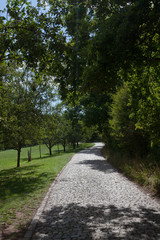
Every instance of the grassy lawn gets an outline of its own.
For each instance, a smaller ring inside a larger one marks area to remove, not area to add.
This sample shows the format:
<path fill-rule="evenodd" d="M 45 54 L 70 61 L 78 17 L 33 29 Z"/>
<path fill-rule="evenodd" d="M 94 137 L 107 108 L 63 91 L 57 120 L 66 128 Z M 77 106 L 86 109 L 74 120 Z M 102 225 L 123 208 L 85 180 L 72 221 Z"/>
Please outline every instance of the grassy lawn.
<path fill-rule="evenodd" d="M 79 148 L 75 149 L 75 150 L 67 148 L 65 154 L 61 147 L 59 154 L 56 145 L 53 149 L 53 155 L 49 157 L 49 152 L 45 145 L 42 146 L 42 158 L 40 158 L 39 151 L 39 147 L 37 146 L 32 147 L 32 161 L 30 162 L 27 161 L 27 148 L 23 148 L 21 154 L 21 167 L 19 168 L 16 167 L 17 152 L 14 150 L 1 151 L 0 154 L 0 224 L 2 229 L 6 229 L 9 225 L 14 223 L 14 228 L 21 229 L 25 227 L 32 217 L 35 211 L 45 195 L 50 185 L 57 175 L 61 170 L 67 163 L 75 153 L 84 148 L 92 146 L 94 144 L 84 144 L 80 144 Z M 10 236 L 10 239 L 18 239 L 18 237 L 14 234 Z"/>

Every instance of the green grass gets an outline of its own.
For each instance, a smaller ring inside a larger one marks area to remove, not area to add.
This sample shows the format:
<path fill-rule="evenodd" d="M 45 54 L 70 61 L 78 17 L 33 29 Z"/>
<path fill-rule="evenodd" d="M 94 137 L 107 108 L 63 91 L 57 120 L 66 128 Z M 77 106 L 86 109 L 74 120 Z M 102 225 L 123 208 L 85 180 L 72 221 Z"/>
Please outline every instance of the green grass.
<path fill-rule="evenodd" d="M 13 222 L 13 219 L 17 224 L 17 226 L 25 224 L 29 219 L 33 213 L 37 206 L 42 200 L 50 185 L 60 171 L 64 167 L 74 154 L 84 148 L 92 146 L 94 144 L 80 144 L 79 148 L 75 149 L 75 150 L 67 148 L 65 154 L 61 148 L 59 154 L 57 150 L 57 146 L 53 148 L 53 155 L 49 157 L 49 152 L 45 145 L 42 146 L 42 157 L 40 160 L 39 151 L 39 147 L 37 146 L 32 147 L 32 161 L 30 162 L 27 161 L 27 148 L 23 148 L 21 154 L 21 164 L 20 169 L 16 167 L 17 152 L 14 150 L 1 151 L 0 154 L 0 220 L 1 226 L 5 224 L 9 224 Z"/>
<path fill-rule="evenodd" d="M 103 152 L 103 154 L 113 166 L 126 176 L 131 180 L 144 187 L 152 193 L 158 197 L 160 197 L 160 162 L 155 161 L 151 158 L 149 159 L 145 158 L 132 158 L 120 153 L 120 152 L 109 153 L 109 151 L 104 148 L 102 152 Z"/>

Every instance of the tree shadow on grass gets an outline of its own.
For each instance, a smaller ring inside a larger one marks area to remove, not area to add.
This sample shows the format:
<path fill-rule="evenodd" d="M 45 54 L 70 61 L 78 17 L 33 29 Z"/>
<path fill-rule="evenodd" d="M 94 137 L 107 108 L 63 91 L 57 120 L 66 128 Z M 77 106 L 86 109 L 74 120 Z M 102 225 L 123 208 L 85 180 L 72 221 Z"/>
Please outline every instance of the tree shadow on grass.
<path fill-rule="evenodd" d="M 78 204 L 73 203 L 66 206 L 57 206 L 48 211 L 43 212 L 42 218 L 38 221 L 34 235 L 33 240 L 37 240 L 68 239 L 77 239 L 81 240 L 102 239 L 120 240 L 125 239 L 143 240 L 152 239 L 156 240 L 160 239 L 160 213 L 155 211 L 154 209 L 149 209 L 140 207 L 136 210 L 129 208 L 118 208 L 114 205 L 106 206 L 102 205 L 98 207 L 89 205 L 85 206 L 85 207 Z"/>
<path fill-rule="evenodd" d="M 4 201 L 10 198 L 18 196 L 25 196 L 25 195 L 33 192 L 36 190 L 41 188 L 42 184 L 49 179 L 50 176 L 46 172 L 42 173 L 37 173 L 37 168 L 41 166 L 39 165 L 34 165 L 30 166 L 27 166 L 19 168 L 14 168 L 0 171 L 0 201 Z M 52 173 L 52 177 L 53 179 L 53 175 Z"/>
<path fill-rule="evenodd" d="M 54 158 L 58 156 L 61 156 L 65 154 L 65 152 L 61 151 L 62 152 L 57 153 L 59 152 L 56 152 L 51 155 L 50 155 L 47 153 L 43 155 L 44 156 L 40 158 L 40 156 L 38 157 L 32 157 L 32 160 L 30 161 L 38 160 L 42 160 L 50 158 Z M 25 157 L 25 158 L 20 159 L 23 161 L 28 161 L 28 158 Z"/>
<path fill-rule="evenodd" d="M 43 155 L 40 159 L 40 156 L 36 157 L 32 157 L 32 160 L 30 161 L 38 160 L 42 160 L 50 158 L 53 158 L 64 155 L 68 153 L 76 153 L 80 151 L 82 151 L 80 150 L 84 148 L 80 148 L 80 147 L 76 149 L 68 149 L 64 152 L 63 150 L 59 150 L 59 152 L 56 150 L 52 152 L 52 155 L 51 155 L 48 153 L 43 154 Z M 22 158 L 21 157 L 21 161 L 28 161 L 28 158 L 26 157 Z"/>
<path fill-rule="evenodd" d="M 42 160 L 50 158 L 55 158 L 55 157 L 64 155 L 68 153 L 77 153 L 81 151 L 84 152 L 82 151 L 83 149 L 85 153 L 86 150 L 86 154 L 89 149 L 84 150 L 84 147 L 79 146 L 79 147 L 75 149 L 71 148 L 66 148 L 66 149 L 65 153 L 63 149 L 60 149 L 58 153 L 58 150 L 53 150 L 52 151 L 52 155 L 51 155 L 48 153 L 41 154 L 43 155 L 40 159 L 40 156 L 36 157 L 32 157 L 32 161 L 35 160 Z M 28 161 L 28 158 L 27 157 L 23 157 L 22 159 L 21 157 L 21 161 Z"/>

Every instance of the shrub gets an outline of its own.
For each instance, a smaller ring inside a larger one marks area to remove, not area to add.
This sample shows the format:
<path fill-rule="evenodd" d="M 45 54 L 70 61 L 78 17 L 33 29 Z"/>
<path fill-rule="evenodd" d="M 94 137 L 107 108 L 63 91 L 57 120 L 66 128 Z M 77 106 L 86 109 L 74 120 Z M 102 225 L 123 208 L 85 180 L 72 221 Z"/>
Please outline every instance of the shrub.
<path fill-rule="evenodd" d="M 131 118 L 132 114 L 131 108 L 129 104 L 130 102 L 130 94 L 128 90 L 127 84 L 124 84 L 113 96 L 113 101 L 111 105 L 110 112 L 110 119 L 109 124 L 111 131 L 111 136 L 115 139 L 115 143 L 117 144 L 120 149 L 125 149 L 129 154 L 134 155 L 138 155 L 143 156 L 147 151 L 148 143 L 146 139 L 147 139 L 143 131 L 144 130 L 138 129 L 136 127 L 136 122 Z"/>

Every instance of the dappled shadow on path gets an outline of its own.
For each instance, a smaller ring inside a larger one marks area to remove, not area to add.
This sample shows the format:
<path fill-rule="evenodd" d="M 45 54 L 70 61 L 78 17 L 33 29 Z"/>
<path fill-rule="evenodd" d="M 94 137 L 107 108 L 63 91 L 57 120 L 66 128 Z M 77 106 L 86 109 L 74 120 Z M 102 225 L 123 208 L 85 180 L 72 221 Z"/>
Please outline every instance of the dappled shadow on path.
<path fill-rule="evenodd" d="M 54 207 L 50 210 L 43 213 L 41 220 L 38 221 L 36 230 L 33 239 L 49 240 L 56 239 L 82 239 L 86 240 L 97 239 L 112 239 L 110 240 L 119 239 L 127 239 L 142 240 L 153 239 L 157 240 L 160 239 L 160 214 L 153 209 L 147 209 L 143 207 L 139 207 L 136 211 L 130 208 L 118 208 L 114 205 L 110 205 L 106 207 L 104 205 L 96 206 L 89 205 L 85 206 L 81 206 L 80 204 L 71 203 L 64 207 L 60 205 Z"/>
<path fill-rule="evenodd" d="M 88 166 L 92 168 L 90 169 L 101 171 L 105 173 L 112 173 L 117 171 L 105 160 L 93 159 L 95 160 L 84 160 L 79 162 L 78 164 L 83 165 L 88 165 Z"/>
<path fill-rule="evenodd" d="M 102 155 L 101 151 L 104 145 L 102 144 L 99 146 L 94 146 L 88 149 L 85 149 L 77 153 L 78 154 L 87 154 L 97 156 L 102 157 Z"/>
<path fill-rule="evenodd" d="M 108 163 L 106 159 L 102 156 L 101 149 L 102 151 L 103 144 L 100 144 L 102 145 L 91 147 L 93 148 L 83 150 L 78 154 L 82 154 L 81 159 L 77 164 L 82 165 L 88 165 L 91 169 L 100 171 L 106 173 L 110 173 L 117 172 L 112 165 Z M 90 154 L 89 159 L 87 159 L 87 155 Z M 86 154 L 86 158 L 85 156 Z"/>

